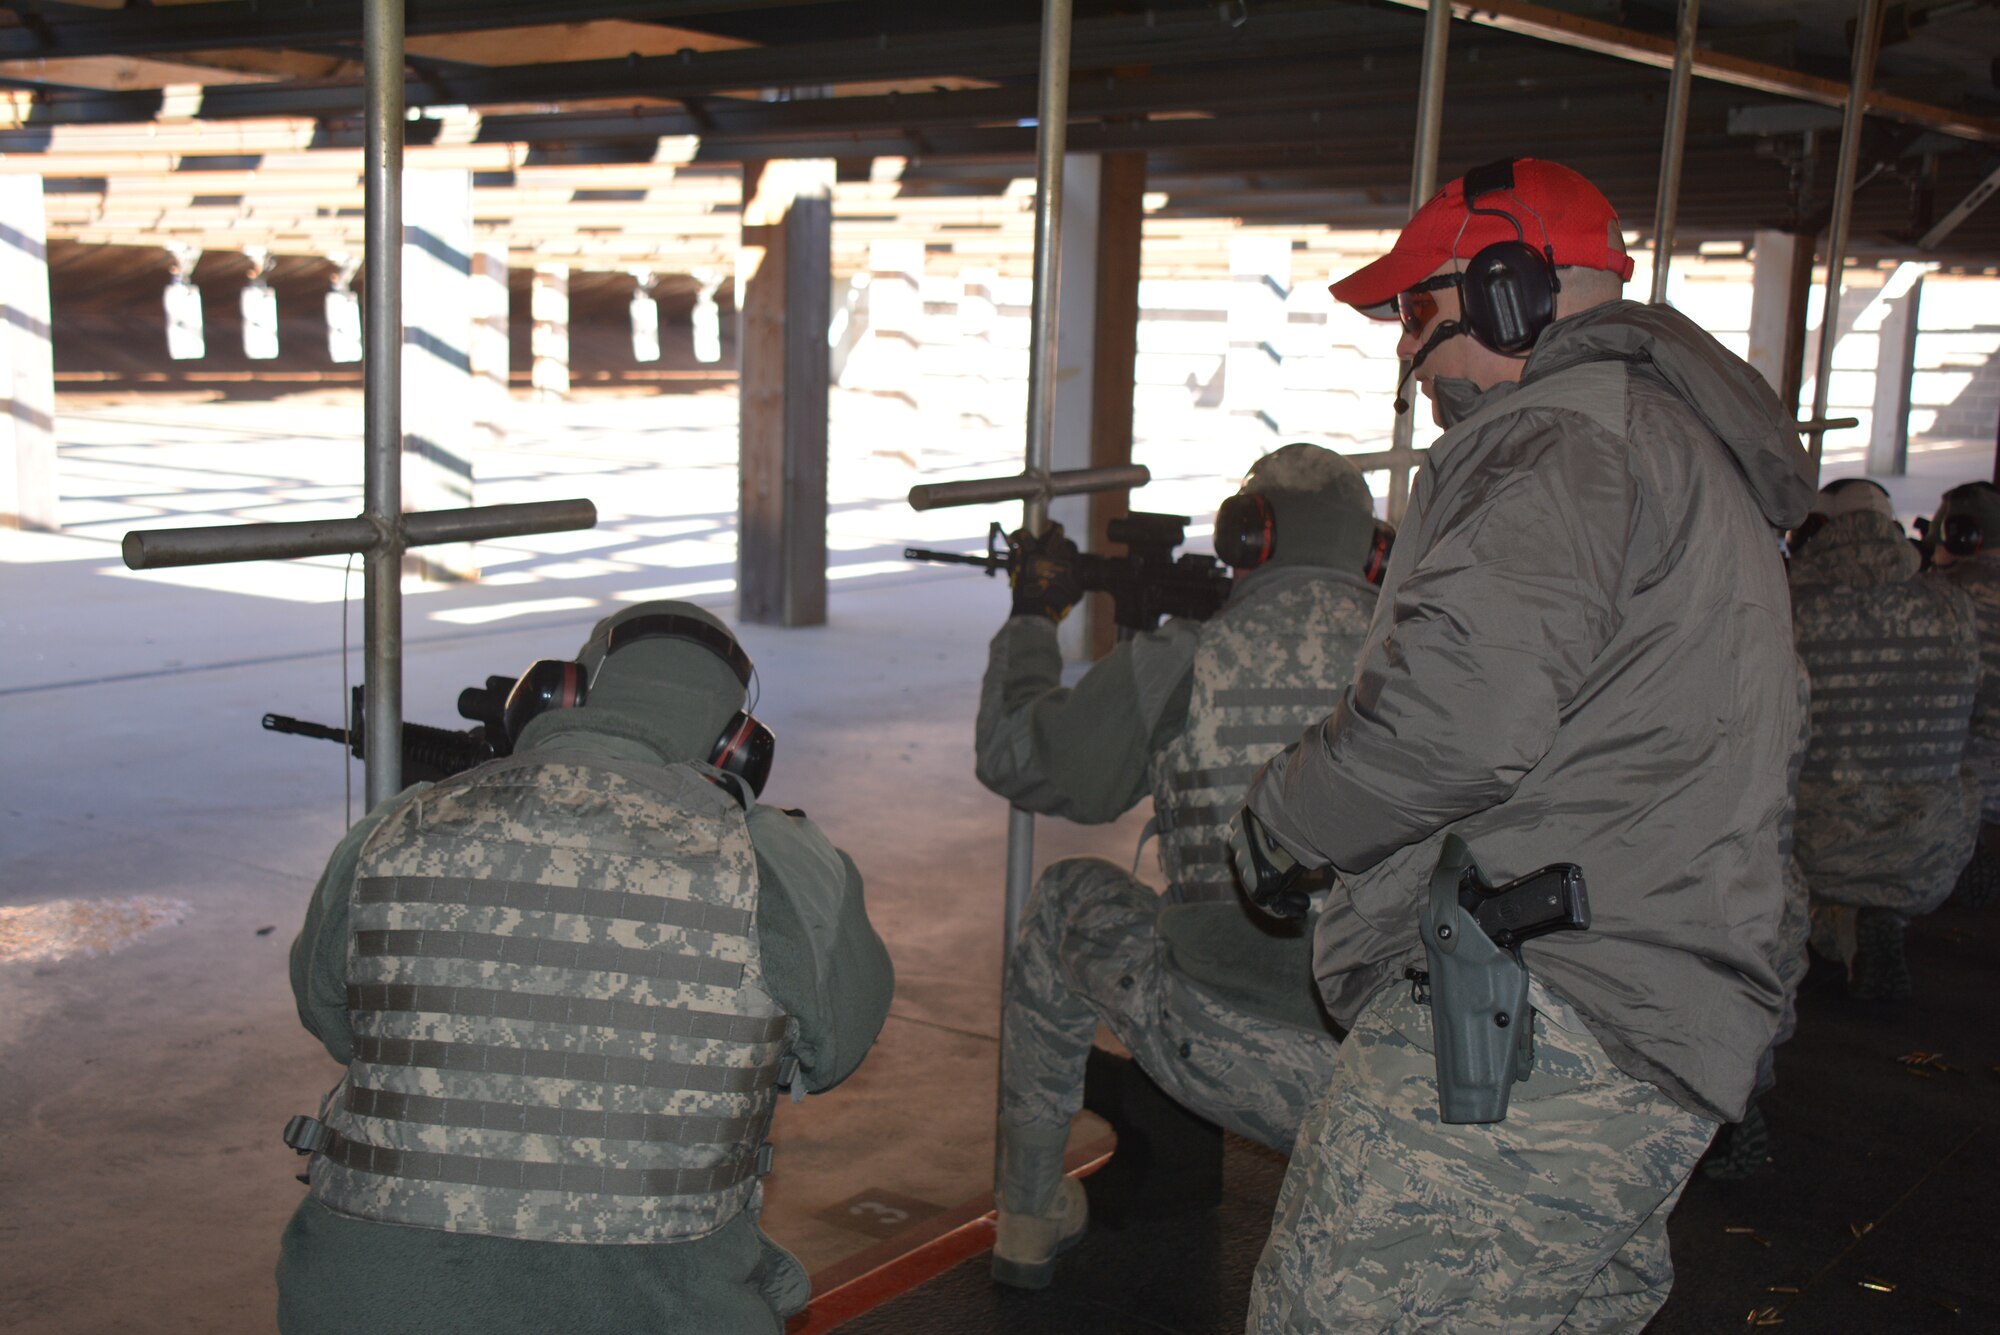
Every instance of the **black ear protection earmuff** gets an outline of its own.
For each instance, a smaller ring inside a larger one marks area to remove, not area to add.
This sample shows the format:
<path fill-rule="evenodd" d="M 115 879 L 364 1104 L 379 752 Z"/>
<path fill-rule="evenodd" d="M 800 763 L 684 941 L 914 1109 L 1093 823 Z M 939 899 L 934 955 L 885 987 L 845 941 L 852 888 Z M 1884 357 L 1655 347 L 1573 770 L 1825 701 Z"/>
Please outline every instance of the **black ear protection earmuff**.
<path fill-rule="evenodd" d="M 1216 514 L 1213 538 L 1216 556 L 1236 571 L 1252 570 L 1268 562 L 1275 548 L 1276 518 L 1274 508 L 1265 496 L 1252 492 L 1240 492 L 1223 501 Z"/>
<path fill-rule="evenodd" d="M 1957 485 L 1944 493 L 1937 520 L 1928 527 L 1924 541 L 1932 550 L 1940 546 L 1953 557 L 1966 558 L 1978 555 L 1984 549 L 1984 533 L 1979 511 L 1989 509 L 2000 496 L 2000 487 L 1984 480 Z M 1975 499 L 1984 496 L 1984 505 Z"/>
<path fill-rule="evenodd" d="M 1514 228 L 1515 240 L 1491 243 L 1474 253 L 1460 277 L 1461 320 L 1477 341 L 1494 352 L 1509 355 L 1525 354 L 1554 319 L 1560 283 L 1546 224 L 1542 222 L 1544 246 L 1538 251 L 1527 243 L 1520 220 L 1504 210 L 1480 207 L 1477 201 L 1489 195 L 1514 193 L 1514 159 L 1506 159 L 1467 171 L 1463 179 L 1463 196 L 1469 216 L 1475 214 L 1503 218 Z M 1534 210 L 1515 195 L 1516 202 L 1533 214 Z"/>
<path fill-rule="evenodd" d="M 1785 543 L 1785 555 L 1791 560 L 1799 557 L 1812 537 L 1828 522 L 1827 516 L 1818 512 L 1810 513 L 1800 524 L 1788 533 Z"/>
<path fill-rule="evenodd" d="M 1969 557 L 1977 555 L 1983 549 L 1983 526 L 1977 516 L 1964 513 L 1948 514 L 1944 521 L 1940 542 L 1946 551 L 1957 557 Z"/>
<path fill-rule="evenodd" d="M 582 706 L 588 699 L 589 681 L 581 663 L 563 660 L 541 660 L 531 665 L 516 683 L 503 708 L 503 721 L 510 741 L 517 742 L 530 720 L 547 710 Z M 607 640 L 605 658 L 638 641 L 650 638 L 670 638 L 698 644 L 725 662 L 748 695 L 754 676 L 754 665 L 732 636 L 705 621 L 669 613 L 631 618 L 612 627 Z M 744 780 L 753 794 L 761 794 L 775 758 L 775 734 L 749 712 L 755 700 L 746 700 L 746 707 L 733 715 L 715 741 L 706 760 L 715 768 Z"/>
<path fill-rule="evenodd" d="M 1276 549 L 1279 528 L 1277 510 L 1268 495 L 1252 492 L 1241 492 L 1226 499 L 1218 509 L 1212 538 L 1217 557 L 1237 572 L 1253 571 L 1270 561 Z M 1395 534 L 1394 527 L 1377 521 L 1361 572 L 1370 584 L 1380 584 Z"/>

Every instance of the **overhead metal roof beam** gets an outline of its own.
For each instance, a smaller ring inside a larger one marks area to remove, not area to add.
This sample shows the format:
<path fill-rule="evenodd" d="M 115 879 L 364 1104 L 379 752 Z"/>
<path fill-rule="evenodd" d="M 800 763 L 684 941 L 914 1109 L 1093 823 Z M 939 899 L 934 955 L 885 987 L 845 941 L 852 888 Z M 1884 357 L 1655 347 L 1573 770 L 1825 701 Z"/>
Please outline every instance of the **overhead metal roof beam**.
<path fill-rule="evenodd" d="M 679 100 L 748 88 L 778 88 L 939 77 L 1008 78 L 1032 74 L 1039 68 L 1040 30 L 1030 25 L 1008 25 L 948 32 L 868 37 L 834 41 L 462 71 L 440 71 L 406 82 L 407 105 L 463 105 L 630 96 Z M 1354 52 L 1397 39 L 1380 14 L 1364 8 L 1312 6 L 1259 11 L 1254 21 L 1237 28 L 1212 11 L 1098 19 L 1077 25 L 1075 66 L 1079 68 L 1257 61 L 1295 61 L 1301 54 Z M 361 84 L 351 81 L 292 82 L 205 88 L 196 115 L 206 120 L 277 116 L 347 116 L 361 108 Z M 37 104 L 30 123 L 152 119 L 160 110 L 161 94 L 147 90 L 123 93 L 51 93 Z"/>
<path fill-rule="evenodd" d="M 1480 25 L 1530 36 L 1562 46 L 1611 56 L 1662 70 L 1673 69 L 1676 43 L 1669 38 L 1620 27 L 1522 0 L 1481 0 L 1476 4 L 1452 3 L 1454 17 Z M 1695 76 L 1730 85 L 1833 107 L 1844 107 L 1848 95 L 1846 83 L 1711 50 L 1696 50 L 1693 67 Z M 1877 89 L 1868 94 L 1867 113 L 1989 144 L 2000 144 L 2000 120 L 1898 96 Z M 1432 0 L 1389 0 L 1405 7 L 1428 11 Z"/>
<path fill-rule="evenodd" d="M 218 2 L 55 18 L 44 12 L 16 9 L 22 26 L 0 30 L 0 58 L 64 57 L 194 51 L 248 47 L 297 47 L 361 41 L 363 6 L 358 0 L 320 0 L 316 3 L 273 3 L 269 0 L 222 0 Z M 406 0 L 406 31 L 413 36 L 542 24 L 557 18 L 571 24 L 609 18 L 666 23 L 710 15 L 829 3 L 833 0 L 650 0 L 641 7 L 630 0 L 565 0 L 557 14 L 545 0 Z"/>

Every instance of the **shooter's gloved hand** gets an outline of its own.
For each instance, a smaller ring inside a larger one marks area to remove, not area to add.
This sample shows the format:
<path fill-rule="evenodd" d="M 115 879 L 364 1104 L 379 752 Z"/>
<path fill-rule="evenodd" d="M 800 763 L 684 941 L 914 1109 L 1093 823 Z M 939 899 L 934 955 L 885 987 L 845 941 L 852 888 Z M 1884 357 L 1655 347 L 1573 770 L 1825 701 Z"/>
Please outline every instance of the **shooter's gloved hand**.
<path fill-rule="evenodd" d="M 1232 818 L 1229 830 L 1229 860 L 1239 885 L 1252 904 L 1267 914 L 1284 919 L 1305 919 L 1310 912 L 1310 892 L 1319 886 L 1306 877 L 1306 869 L 1272 837 L 1247 805 Z"/>
<path fill-rule="evenodd" d="M 1058 623 L 1084 595 L 1077 573 L 1078 547 L 1064 535 L 1061 525 L 1053 522 L 1041 535 L 1031 535 L 1023 528 L 1008 536 L 1012 557 L 1009 574 L 1012 591 L 1012 615 L 1043 615 Z"/>

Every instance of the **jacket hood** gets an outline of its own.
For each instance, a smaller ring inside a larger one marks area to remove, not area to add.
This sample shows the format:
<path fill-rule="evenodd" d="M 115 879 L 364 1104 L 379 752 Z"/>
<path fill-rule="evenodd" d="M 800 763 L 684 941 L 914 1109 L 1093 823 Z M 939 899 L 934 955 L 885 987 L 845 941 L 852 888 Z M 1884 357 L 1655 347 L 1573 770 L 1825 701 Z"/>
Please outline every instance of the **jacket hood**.
<path fill-rule="evenodd" d="M 1864 587 L 1905 582 L 1917 576 L 1922 561 L 1896 520 L 1871 512 L 1852 512 L 1834 517 L 1812 535 L 1804 550 L 1792 562 L 1788 577 L 1794 589 L 1812 585 Z"/>
<path fill-rule="evenodd" d="M 1522 377 L 1525 382 L 1583 362 L 1613 358 L 1647 365 L 1709 428 L 1733 455 L 1769 523 L 1782 530 L 1797 526 L 1810 511 L 1816 495 L 1811 458 L 1800 439 L 1796 423 L 1758 372 L 1673 308 L 1620 300 L 1587 309 L 1553 323 L 1534 347 Z"/>
<path fill-rule="evenodd" d="M 530 722 L 517 745 L 521 749 L 581 734 L 622 738 L 642 744 L 666 763 L 705 760 L 731 717 L 744 705 L 745 691 L 728 665 L 707 647 L 679 638 L 640 639 L 610 655 L 604 649 L 611 627 L 644 615 L 673 615 L 700 621 L 734 637 L 723 622 L 705 609 L 683 602 L 656 601 L 637 604 L 599 622 L 578 656 L 591 677 L 584 707 L 547 712 Z"/>

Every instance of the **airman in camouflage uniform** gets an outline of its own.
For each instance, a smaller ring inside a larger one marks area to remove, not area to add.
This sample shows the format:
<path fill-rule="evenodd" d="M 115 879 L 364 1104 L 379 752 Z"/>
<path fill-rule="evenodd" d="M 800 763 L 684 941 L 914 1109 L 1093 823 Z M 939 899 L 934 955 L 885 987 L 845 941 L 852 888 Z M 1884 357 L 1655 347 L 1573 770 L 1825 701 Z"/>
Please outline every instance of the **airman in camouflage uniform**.
<path fill-rule="evenodd" d="M 1966 748 L 1966 762 L 1980 785 L 1982 796 L 1982 835 L 1961 877 L 1958 891 L 1969 904 L 1984 905 L 2000 892 L 2000 487 L 1978 480 L 1954 488 L 1944 495 L 1927 539 L 1935 565 L 1934 576 L 1960 588 L 1970 596 L 1979 628 L 1981 677 Z M 1956 541 L 1946 542 L 1949 528 L 1956 534 Z"/>
<path fill-rule="evenodd" d="M 640 604 L 600 623 L 581 656 L 589 691 L 581 707 L 544 712 L 525 725 L 510 756 L 408 791 L 374 809 L 335 849 L 291 954 L 300 1018 L 347 1070 L 320 1113 L 326 1137 L 311 1161 L 310 1190 L 285 1232 L 279 1266 L 280 1328 L 288 1332 L 775 1332 L 808 1298 L 803 1268 L 758 1229 L 769 1122 L 780 1087 L 799 1097 L 837 1085 L 860 1063 L 885 1017 L 894 981 L 887 955 L 868 922 L 855 865 L 802 816 L 755 803 L 748 785 L 704 763 L 743 701 L 748 662 L 717 618 L 687 603 Z M 607 650 L 612 628 L 646 618 L 615 650 Z"/>
<path fill-rule="evenodd" d="M 1489 165 L 1445 186 L 1413 216 L 1390 253 L 1333 286 L 1337 301 L 1401 317 L 1399 349 L 1444 431 L 1420 465 L 1356 675 L 1329 717 L 1252 781 L 1244 826 L 1303 866 L 1339 873 L 1315 923 L 1315 972 L 1332 1017 L 1350 1026 L 1332 1089 L 1302 1127 L 1251 1292 L 1252 1335 L 1380 1331 L 1637 1332 L 1670 1293 L 1667 1218 L 1717 1123 L 1741 1118 L 1783 1009 L 1777 934 L 1784 907 L 1781 835 L 1799 729 L 1795 656 L 1777 534 L 1809 513 L 1811 465 L 1790 415 L 1755 371 L 1675 310 L 1617 299 L 1631 269 L 1616 211 L 1587 180 L 1559 164 L 1523 159 Z M 1422 932 L 1433 874 L 1454 835 L 1496 884 L 1559 860 L 1578 863 L 1587 879 L 1591 924 L 1525 942 L 1532 1014 L 1533 1068 L 1497 1122 L 1446 1124 L 1428 1008 L 1415 1002 L 1408 971 L 1428 968 Z"/>
<path fill-rule="evenodd" d="M 1969 596 L 1944 581 L 1918 578 L 1920 560 L 1895 519 L 1887 492 L 1865 479 L 1847 479 L 1823 489 L 1815 511 L 1827 516 L 1791 562 L 1795 636 L 1812 682 L 1811 740 L 1800 780 L 1796 848 L 1812 894 L 1814 946 L 1848 965 L 1850 994 L 1866 1000 L 1907 997 L 1911 986 L 1901 947 L 1904 923 L 1942 903 L 1971 854 L 1979 825 L 1980 788 L 1963 764 L 1980 668 L 1977 625 Z"/>
<path fill-rule="evenodd" d="M 1076 593 L 1048 594 L 1017 576 L 1015 614 L 993 641 L 977 725 L 978 775 L 987 786 L 1024 808 L 1090 823 L 1111 820 L 1151 794 L 1167 891 L 1162 896 L 1121 867 L 1093 857 L 1062 860 L 1046 870 L 1030 898 L 1007 971 L 1003 1019 L 996 1279 L 1030 1287 L 1048 1283 L 1055 1249 L 1084 1226 L 1081 1192 L 1060 1173 L 1064 1138 L 1082 1102 L 1086 1061 L 1098 1023 L 1106 1024 L 1164 1092 L 1203 1118 L 1280 1150 L 1289 1148 L 1304 1111 L 1329 1081 L 1338 1048 L 1311 987 L 1309 941 L 1253 922 L 1237 895 L 1226 861 L 1226 826 L 1256 765 L 1324 715 L 1348 677 L 1376 600 L 1363 572 L 1377 539 L 1371 498 L 1360 472 L 1335 453 L 1295 443 L 1259 460 L 1244 485 L 1275 514 L 1270 560 L 1240 575 L 1225 606 L 1206 624 L 1175 620 L 1121 644 L 1070 689 L 1061 688 L 1055 621 Z"/>

